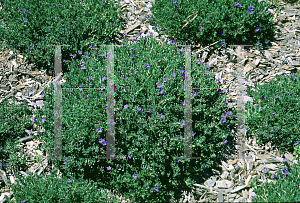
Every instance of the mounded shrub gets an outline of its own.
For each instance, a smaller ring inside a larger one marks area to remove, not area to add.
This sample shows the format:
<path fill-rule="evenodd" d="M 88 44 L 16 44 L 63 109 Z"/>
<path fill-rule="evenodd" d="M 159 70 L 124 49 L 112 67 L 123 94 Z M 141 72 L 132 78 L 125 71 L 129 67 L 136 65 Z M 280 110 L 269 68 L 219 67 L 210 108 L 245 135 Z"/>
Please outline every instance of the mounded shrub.
<path fill-rule="evenodd" d="M 106 113 L 107 79 L 107 50 L 105 46 L 95 51 L 79 52 L 82 58 L 67 62 L 71 71 L 66 75 L 66 82 L 62 86 L 62 109 L 62 160 L 53 160 L 56 166 L 66 175 L 73 175 L 77 178 L 91 179 L 98 182 L 101 187 L 116 190 L 132 201 L 138 201 L 161 202 L 170 197 L 178 187 L 191 186 L 194 182 L 192 177 L 206 168 L 219 166 L 222 155 L 221 152 L 225 149 L 230 131 L 234 126 L 234 119 L 235 110 L 227 112 L 225 91 L 209 89 L 192 90 L 192 121 L 193 136 L 192 147 L 193 157 L 201 157 L 201 159 L 175 159 L 184 156 L 184 95 L 185 51 L 177 49 L 174 44 L 161 44 L 153 39 L 145 38 L 130 46 L 126 40 L 122 47 L 114 47 L 115 101 L 115 156 L 125 159 L 98 159 L 98 157 L 105 157 L 107 117 Z M 54 117 L 53 84 L 50 90 L 44 90 L 44 107 L 36 111 L 36 123 L 44 128 L 46 132 L 40 132 L 40 138 L 47 143 L 44 148 L 53 153 L 54 132 L 53 127 Z M 208 66 L 192 60 L 192 87 L 201 87 L 220 88 L 221 82 L 216 83 L 214 74 L 210 74 Z M 96 87 L 96 89 L 85 90 L 86 87 Z M 76 90 L 75 87 L 83 87 Z"/>
<path fill-rule="evenodd" d="M 150 24 L 157 26 L 160 28 L 162 34 L 166 35 L 180 44 L 199 44 L 208 45 L 220 40 L 221 42 L 213 46 L 219 47 L 224 43 L 229 45 L 238 44 L 253 44 L 257 47 L 261 48 L 261 44 L 267 44 L 274 39 L 274 33 L 276 30 L 273 26 L 273 15 L 266 10 L 272 5 L 265 1 L 259 2 L 256 0 L 241 0 L 237 1 L 231 0 L 223 0 L 213 1 L 207 0 L 203 1 L 195 0 L 188 1 L 182 0 L 171 0 L 173 1 L 156 0 L 154 5 L 151 9 L 154 16 L 150 16 Z"/>
<path fill-rule="evenodd" d="M 8 0 L 2 4 L 3 9 L 0 12 L 0 19 L 4 19 L 0 24 L 0 38 L 5 40 L 9 49 L 16 49 L 20 51 L 22 55 L 26 57 L 29 63 L 35 63 L 48 68 L 53 69 L 55 52 L 55 47 L 46 45 L 71 45 L 69 46 L 62 46 L 62 58 L 66 60 L 72 59 L 70 55 L 76 50 L 86 50 L 91 45 L 90 42 L 93 41 L 95 45 L 101 44 L 107 42 L 107 43 L 114 42 L 114 38 L 120 34 L 119 31 L 122 25 L 120 20 L 122 15 L 125 11 L 120 11 L 120 5 L 114 5 L 115 1 L 81 0 L 59 0 L 50 3 L 46 1 L 42 3 L 36 0 L 31 0 L 25 3 L 24 0 L 16 0 L 12 1 Z M 63 63 L 63 69 L 67 68 Z"/>

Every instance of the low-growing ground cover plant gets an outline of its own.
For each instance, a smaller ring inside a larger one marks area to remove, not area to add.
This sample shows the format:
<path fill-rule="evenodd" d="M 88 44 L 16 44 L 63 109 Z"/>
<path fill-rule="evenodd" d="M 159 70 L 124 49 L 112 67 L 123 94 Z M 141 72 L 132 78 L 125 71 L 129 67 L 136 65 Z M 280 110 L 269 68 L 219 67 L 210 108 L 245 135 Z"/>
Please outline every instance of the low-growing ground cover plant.
<path fill-rule="evenodd" d="M 82 202 L 89 203 L 104 202 L 108 202 L 108 197 L 107 191 L 100 188 L 97 188 L 97 184 L 91 180 L 87 180 L 63 177 L 59 178 L 56 177 L 57 169 L 54 169 L 51 174 L 47 176 L 37 175 L 32 176 L 32 174 L 27 177 L 23 177 L 19 175 L 15 175 L 18 179 L 17 183 L 12 186 L 9 180 L 10 187 L 13 189 L 15 199 L 19 202 L 39 202 L 43 203 L 54 202 Z M 112 197 L 109 201 L 112 202 L 119 202 L 116 197 Z M 5 201 L 10 202 L 16 202 L 6 196 Z"/>
<path fill-rule="evenodd" d="M 264 0 L 261 3 L 256 0 L 230 0 L 202 1 L 194 0 L 190 1 L 180 0 L 174 0 L 170 1 L 158 0 L 152 8 L 152 12 L 154 16 L 149 16 L 151 25 L 155 25 L 160 27 L 162 33 L 182 44 L 198 44 L 209 45 L 219 40 L 222 41 L 214 46 L 219 47 L 228 44 L 239 44 L 243 43 L 250 44 L 254 44 L 256 48 L 262 48 L 263 44 L 267 44 L 274 39 L 274 34 L 275 30 L 272 26 L 273 22 L 271 13 L 266 12 L 271 5 Z"/>
<path fill-rule="evenodd" d="M 27 101 L 21 102 L 21 104 L 19 105 L 12 105 L 15 104 L 15 97 L 12 97 L 12 101 L 13 103 L 11 106 L 6 98 L 0 106 L 0 117 L 1 123 L 0 128 L 0 160 L 4 160 L 8 160 L 9 154 L 12 153 L 8 151 L 7 153 L 1 153 L 2 150 L 2 152 L 6 151 L 6 147 L 8 143 L 13 142 L 15 142 L 18 138 L 19 137 L 23 137 L 26 129 L 32 129 L 33 125 L 32 120 L 31 122 L 32 117 L 30 109 L 28 107 Z M 0 164 L 2 165 L 4 164 L 0 161 Z"/>
<path fill-rule="evenodd" d="M 267 183 L 268 179 L 258 187 L 257 178 L 256 176 L 250 184 L 251 187 L 254 187 L 254 191 L 256 195 L 251 197 L 253 202 L 300 202 L 300 169 L 298 165 L 294 164 L 292 168 L 286 163 L 287 159 L 284 159 L 286 167 L 278 171 L 272 175 L 267 171 L 269 170 L 264 170 L 263 173 L 268 173 L 269 177 L 269 180 L 275 181 L 275 183 Z"/>
<path fill-rule="evenodd" d="M 114 160 L 99 160 L 98 157 L 105 157 L 107 115 L 106 114 L 107 76 L 106 66 L 107 62 L 106 47 L 97 51 L 77 52 L 81 58 L 68 62 L 70 71 L 67 76 L 66 83 L 62 84 L 63 91 L 62 112 L 62 150 L 64 159 L 59 161 L 52 160 L 67 177 L 73 173 L 75 177 L 80 177 L 97 181 L 99 186 L 116 190 L 133 201 L 138 201 L 142 199 L 146 201 L 161 202 L 171 197 L 179 186 L 183 188 L 194 183 L 191 177 L 205 168 L 218 166 L 222 156 L 219 152 L 224 150 L 227 143 L 231 139 L 228 135 L 234 124 L 234 110 L 228 110 L 225 91 L 210 91 L 206 90 L 192 91 L 193 121 L 193 157 L 201 157 L 201 160 L 175 159 L 175 157 L 184 157 L 184 73 L 184 50 L 179 51 L 174 45 L 161 45 L 154 39 L 144 38 L 138 44 L 128 45 L 127 40 L 123 46 L 115 49 L 114 59 L 115 81 L 115 156 L 126 158 Z M 35 119 L 46 131 L 40 133 L 40 138 L 47 143 L 45 149 L 53 151 L 49 146 L 53 145 L 53 124 L 54 119 L 53 84 L 50 91 L 44 90 L 45 107 L 37 110 Z M 222 82 L 214 83 L 214 74 L 209 74 L 209 66 L 192 60 L 192 85 L 196 87 L 203 87 L 220 88 Z M 88 87 L 98 87 L 98 90 L 84 90 Z"/>
<path fill-rule="evenodd" d="M 299 127 L 300 123 L 300 106 L 299 102 L 300 94 L 300 79 L 298 71 L 297 73 L 293 73 L 288 76 L 284 74 L 276 76 L 275 79 L 266 84 L 262 85 L 255 84 L 254 88 L 258 91 L 250 91 L 251 87 L 248 86 L 247 90 L 247 94 L 253 97 L 254 102 L 258 105 L 253 105 L 247 102 L 245 106 L 246 112 L 246 136 L 251 136 L 255 135 L 258 141 L 258 144 L 264 143 L 264 144 L 270 141 L 279 148 L 281 153 L 289 152 L 293 154 L 295 147 L 300 143 L 300 131 Z"/>
<path fill-rule="evenodd" d="M 5 40 L 9 49 L 18 49 L 23 56 L 27 57 L 29 63 L 35 63 L 45 67 L 53 67 L 55 49 L 51 46 L 46 45 L 71 45 L 62 47 L 63 59 L 70 60 L 70 52 L 77 50 L 86 50 L 92 40 L 95 44 L 101 44 L 104 42 L 114 42 L 114 38 L 117 34 L 122 25 L 120 21 L 122 14 L 126 11 L 120 11 L 120 5 L 114 5 L 114 1 L 82 0 L 59 0 L 50 3 L 46 1 L 42 2 L 35 0 L 26 1 L 22 0 L 7 0 L 2 3 L 3 8 L 0 12 L 0 19 L 4 19 L 0 24 L 0 38 Z M 63 68 L 65 69 L 64 63 Z"/>

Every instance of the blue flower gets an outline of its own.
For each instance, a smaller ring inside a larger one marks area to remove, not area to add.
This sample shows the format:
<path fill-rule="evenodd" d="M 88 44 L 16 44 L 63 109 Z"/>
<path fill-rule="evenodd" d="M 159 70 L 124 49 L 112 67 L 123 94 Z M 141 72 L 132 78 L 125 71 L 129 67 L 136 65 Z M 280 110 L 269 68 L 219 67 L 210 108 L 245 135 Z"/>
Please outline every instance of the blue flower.
<path fill-rule="evenodd" d="M 256 27 L 256 31 L 258 32 L 260 30 L 259 27 Z"/>
<path fill-rule="evenodd" d="M 254 10 L 255 7 L 253 6 L 249 6 L 251 7 L 246 10 Z"/>
<path fill-rule="evenodd" d="M 204 27 L 199 28 L 202 30 L 204 30 Z"/>
<path fill-rule="evenodd" d="M 132 176 L 135 178 L 139 177 L 135 174 Z"/>
<path fill-rule="evenodd" d="M 226 118 L 222 118 L 222 123 L 225 123 L 226 122 Z"/>
<path fill-rule="evenodd" d="M 157 192 L 159 191 L 159 188 L 157 187 L 156 186 L 154 190 Z"/>
<path fill-rule="evenodd" d="M 146 186 L 145 189 L 148 189 L 150 187 Z"/>

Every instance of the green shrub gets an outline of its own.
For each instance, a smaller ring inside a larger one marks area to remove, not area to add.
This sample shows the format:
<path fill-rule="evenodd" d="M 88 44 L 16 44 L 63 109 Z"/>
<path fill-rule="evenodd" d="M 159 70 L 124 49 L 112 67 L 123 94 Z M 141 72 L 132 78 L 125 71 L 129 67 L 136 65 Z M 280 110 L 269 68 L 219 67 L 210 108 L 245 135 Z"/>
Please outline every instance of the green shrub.
<path fill-rule="evenodd" d="M 247 91 L 247 95 L 253 97 L 253 101 L 257 105 L 253 105 L 248 101 L 245 106 L 246 114 L 246 137 L 254 136 L 258 139 L 258 144 L 264 144 L 270 141 L 273 145 L 278 147 L 281 154 L 288 152 L 293 153 L 294 148 L 300 141 L 299 137 L 300 133 L 299 127 L 300 123 L 300 111 L 299 113 L 300 106 L 299 102 L 300 90 L 300 86 L 299 84 L 300 78 L 298 73 L 293 73 L 288 76 L 284 75 L 275 76 L 275 79 L 266 84 L 262 85 L 255 84 L 256 91 L 251 90 L 251 87 L 248 86 Z"/>
<path fill-rule="evenodd" d="M 19 137 L 24 137 L 24 133 L 26 136 L 25 130 L 30 129 L 32 129 L 33 125 L 31 111 L 28 107 L 27 101 L 22 102 L 20 105 L 16 105 L 15 101 L 15 97 L 12 97 L 12 102 L 14 103 L 10 105 L 8 100 L 6 98 L 0 106 L 0 118 L 1 122 L 0 129 L 0 148 L 3 152 L 4 151 L 8 143 L 16 141 Z M 1 153 L 0 154 L 0 159 L 7 159 L 7 158 L 9 154 Z"/>
<path fill-rule="evenodd" d="M 208 45 L 220 40 L 221 42 L 216 44 L 215 47 L 221 47 L 221 43 L 232 44 L 253 44 L 260 49 L 262 44 L 268 44 L 274 37 L 273 35 L 276 29 L 272 27 L 273 22 L 272 20 L 273 16 L 267 12 L 268 9 L 271 5 L 264 1 L 259 3 L 257 0 L 239 0 L 238 2 L 233 0 L 225 0 L 211 1 L 207 0 L 203 1 L 195 0 L 188 1 L 182 0 L 170 0 L 172 1 L 157 0 L 151 10 L 154 16 L 150 16 L 150 24 L 158 26 L 161 28 L 161 32 L 181 44 L 199 44 Z"/>
<path fill-rule="evenodd" d="M 126 11 L 120 11 L 120 5 L 114 6 L 114 2 L 109 1 L 83 0 L 58 0 L 54 3 L 45 1 L 41 4 L 41 2 L 36 0 L 31 0 L 30 3 L 25 3 L 24 0 L 16 0 L 12 1 L 8 0 L 3 3 L 3 8 L 0 12 L 0 19 L 4 19 L 0 24 L 1 39 L 5 40 L 7 44 L 7 48 L 20 50 L 21 54 L 27 58 L 29 63 L 35 63 L 40 64 L 46 67 L 53 67 L 55 49 L 51 46 L 46 45 L 71 45 L 62 47 L 63 59 L 70 60 L 70 55 L 75 50 L 85 50 L 92 45 L 91 40 L 95 45 L 107 42 L 114 42 L 114 37 L 118 35 L 118 31 L 122 25 L 120 21 L 122 14 Z M 62 68 L 65 68 L 64 63 Z"/>
<path fill-rule="evenodd" d="M 9 181 L 9 184 L 13 191 L 13 196 L 17 202 L 38 202 L 42 203 L 55 202 L 67 202 L 65 203 L 77 202 L 94 203 L 102 201 L 107 202 L 108 200 L 108 195 L 106 190 L 98 188 L 96 183 L 90 180 L 77 179 L 73 178 L 68 178 L 63 176 L 60 178 L 56 178 L 57 170 L 56 169 L 50 173 L 52 174 L 47 176 L 37 175 L 30 175 L 26 177 L 21 176 L 18 174 L 15 176 L 18 178 L 17 182 L 13 186 Z M 113 197 L 109 200 L 112 202 L 116 202 L 118 201 L 116 197 Z M 11 202 L 16 202 L 12 201 L 6 196 L 4 201 Z"/>
<path fill-rule="evenodd" d="M 257 180 L 256 176 L 250 184 L 251 187 L 254 187 L 254 191 L 256 195 L 252 197 L 252 202 L 300 202 L 300 193 L 299 189 L 300 185 L 300 169 L 298 165 L 294 164 L 292 168 L 285 162 L 286 168 L 282 168 L 284 169 L 278 171 L 272 175 L 266 170 L 263 171 L 263 173 L 268 173 L 269 179 L 275 181 L 275 183 L 268 183 L 267 180 L 261 184 L 260 188 L 256 185 L 258 185 Z"/>
<path fill-rule="evenodd" d="M 138 201 L 161 202 L 170 197 L 178 187 L 191 186 L 194 182 L 192 176 L 207 168 L 218 166 L 221 156 L 219 152 L 225 149 L 226 140 L 234 123 L 234 109 L 231 116 L 223 116 L 226 109 L 226 96 L 223 91 L 211 90 L 204 89 L 192 91 L 193 95 L 192 99 L 193 157 L 201 157 L 201 159 L 182 159 L 178 160 L 174 158 L 184 156 L 184 87 L 184 52 L 180 52 L 173 44 L 160 46 L 156 40 L 146 38 L 135 44 L 129 46 L 126 40 L 123 47 L 114 48 L 115 92 L 115 155 L 125 159 L 97 159 L 106 156 L 105 145 L 107 118 L 105 109 L 107 90 L 107 80 L 101 80 L 107 76 L 105 55 L 106 47 L 95 52 L 81 53 L 86 56 L 67 63 L 72 71 L 68 74 L 66 83 L 62 83 L 62 88 L 71 88 L 62 90 L 62 146 L 63 160 L 52 160 L 66 176 L 73 172 L 75 177 L 89 178 L 102 183 L 103 187 L 116 190 L 133 201 Z M 44 90 L 45 107 L 36 111 L 36 120 L 46 131 L 40 133 L 40 137 L 47 143 L 44 148 L 53 152 L 53 127 L 54 117 L 53 84 L 50 90 Z M 209 69 L 202 64 L 192 60 L 192 69 L 193 87 L 203 87 L 220 88 L 220 84 L 214 82 L 214 74 L 209 74 Z M 98 90 L 73 89 L 79 87 L 97 87 Z M 43 118 L 47 118 L 42 122 Z"/>

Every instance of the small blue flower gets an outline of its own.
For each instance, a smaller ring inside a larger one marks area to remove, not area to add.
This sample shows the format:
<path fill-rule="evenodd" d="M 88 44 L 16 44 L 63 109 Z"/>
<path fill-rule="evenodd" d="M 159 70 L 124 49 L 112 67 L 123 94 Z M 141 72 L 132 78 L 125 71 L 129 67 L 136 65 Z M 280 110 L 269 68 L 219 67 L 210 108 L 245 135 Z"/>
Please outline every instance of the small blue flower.
<path fill-rule="evenodd" d="M 222 118 L 222 123 L 225 123 L 226 122 L 226 118 Z"/>

